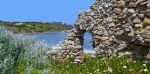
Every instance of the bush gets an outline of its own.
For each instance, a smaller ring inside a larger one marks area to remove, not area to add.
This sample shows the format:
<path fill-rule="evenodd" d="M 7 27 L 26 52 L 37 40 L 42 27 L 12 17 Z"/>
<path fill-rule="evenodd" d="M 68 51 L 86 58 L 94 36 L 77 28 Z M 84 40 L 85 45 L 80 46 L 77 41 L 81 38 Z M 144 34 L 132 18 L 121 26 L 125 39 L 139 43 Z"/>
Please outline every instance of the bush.
<path fill-rule="evenodd" d="M 46 72 L 46 68 L 50 66 L 48 62 L 47 57 L 44 56 L 44 52 L 49 48 L 49 45 L 43 42 L 37 40 L 33 38 L 27 36 L 14 34 L 7 30 L 3 27 L 0 27 L 0 74 L 16 74 L 20 73 L 31 74 L 35 70 L 39 69 L 39 72 Z"/>

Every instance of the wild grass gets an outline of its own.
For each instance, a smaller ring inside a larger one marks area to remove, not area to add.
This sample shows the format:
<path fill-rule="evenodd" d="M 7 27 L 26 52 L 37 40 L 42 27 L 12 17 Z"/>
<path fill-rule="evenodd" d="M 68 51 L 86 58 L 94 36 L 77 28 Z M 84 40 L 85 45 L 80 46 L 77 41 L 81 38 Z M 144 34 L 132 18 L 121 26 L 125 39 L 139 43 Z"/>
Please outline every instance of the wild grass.
<path fill-rule="evenodd" d="M 102 59 L 90 57 L 86 57 L 84 63 L 78 66 L 77 65 L 73 63 L 72 59 L 66 61 L 62 63 L 63 62 L 53 62 L 52 67 L 52 71 L 54 71 L 54 74 L 150 74 L 150 63 L 145 61 L 139 60 L 134 60 L 134 61 L 130 59 L 126 56 L 122 56 L 124 57 L 114 57 L 110 59 Z"/>

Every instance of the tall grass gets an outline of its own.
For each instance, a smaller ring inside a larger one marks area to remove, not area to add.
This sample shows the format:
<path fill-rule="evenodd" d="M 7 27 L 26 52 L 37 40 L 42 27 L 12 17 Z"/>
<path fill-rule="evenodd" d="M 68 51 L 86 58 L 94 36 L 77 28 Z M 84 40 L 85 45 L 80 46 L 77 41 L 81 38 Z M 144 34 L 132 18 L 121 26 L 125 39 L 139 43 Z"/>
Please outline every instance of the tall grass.
<path fill-rule="evenodd" d="M 33 74 L 31 73 L 41 74 L 45 72 L 45 73 L 49 71 L 47 68 L 50 67 L 49 61 L 45 55 L 44 57 L 44 53 L 47 49 L 48 51 L 49 45 L 45 43 L 44 43 L 33 38 L 24 36 L 25 35 L 20 35 L 14 34 L 10 32 L 3 27 L 0 27 L 0 74 L 22 74 L 20 73 L 27 74 Z"/>

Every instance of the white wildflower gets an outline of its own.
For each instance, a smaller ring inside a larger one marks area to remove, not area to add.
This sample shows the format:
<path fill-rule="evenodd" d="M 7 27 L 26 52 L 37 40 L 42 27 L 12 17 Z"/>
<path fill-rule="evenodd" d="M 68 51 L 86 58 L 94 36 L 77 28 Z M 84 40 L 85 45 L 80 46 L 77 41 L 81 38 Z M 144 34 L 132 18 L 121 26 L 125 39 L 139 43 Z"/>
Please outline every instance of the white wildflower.
<path fill-rule="evenodd" d="M 111 67 L 108 67 L 108 72 L 112 73 L 112 71 L 113 71 Z"/>
<path fill-rule="evenodd" d="M 146 67 L 146 64 L 143 64 L 144 67 Z"/>
<path fill-rule="evenodd" d="M 95 70 L 98 72 L 99 72 L 99 69 Z"/>
<path fill-rule="evenodd" d="M 133 61 L 133 63 L 136 63 L 136 61 Z"/>
<path fill-rule="evenodd" d="M 128 66 L 123 66 L 124 69 L 128 68 L 126 67 Z"/>
<path fill-rule="evenodd" d="M 106 70 L 102 71 L 105 72 L 106 72 Z"/>
<path fill-rule="evenodd" d="M 145 72 L 146 72 L 149 70 L 147 69 L 142 70 Z"/>

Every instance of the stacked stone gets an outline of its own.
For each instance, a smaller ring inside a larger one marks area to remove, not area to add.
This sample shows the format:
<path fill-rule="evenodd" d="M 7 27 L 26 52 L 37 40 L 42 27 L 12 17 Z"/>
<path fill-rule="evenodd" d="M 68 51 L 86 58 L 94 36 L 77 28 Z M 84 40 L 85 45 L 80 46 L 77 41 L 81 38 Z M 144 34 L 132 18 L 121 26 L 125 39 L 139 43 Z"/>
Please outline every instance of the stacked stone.
<path fill-rule="evenodd" d="M 84 41 L 83 37 L 85 32 L 88 32 L 92 34 L 93 42 L 93 48 L 96 52 L 96 56 L 99 57 L 108 57 L 113 55 L 124 49 L 126 49 L 131 46 L 133 50 L 144 50 L 141 52 L 139 52 L 146 55 L 142 56 L 145 57 L 145 56 L 150 58 L 150 54 L 148 54 L 150 49 L 150 0 L 96 0 L 96 2 L 91 6 L 89 10 L 83 11 L 79 13 L 78 18 L 75 24 L 75 27 L 69 32 L 67 37 L 64 41 L 64 48 L 66 55 L 70 55 L 73 57 L 74 57 L 76 63 L 80 63 L 83 62 L 83 39 Z M 145 51 L 148 52 L 145 54 L 145 52 L 143 53 L 142 52 Z M 132 52 L 132 54 L 134 53 L 136 52 Z M 141 54 L 136 54 L 139 55 Z"/>
<path fill-rule="evenodd" d="M 93 12 L 94 10 L 94 14 L 96 14 L 96 15 L 101 17 L 97 18 L 93 18 L 99 20 L 100 20 L 100 21 L 96 23 L 91 32 L 93 37 L 93 41 L 94 49 L 96 52 L 96 56 L 99 57 L 108 57 L 112 55 L 113 50 L 114 49 L 110 47 L 111 45 L 111 39 L 109 35 L 111 34 L 111 32 L 109 28 L 114 26 L 114 23 L 112 23 L 112 16 L 111 18 L 112 13 L 112 9 L 113 1 L 109 0 L 97 0 L 96 4 L 95 2 L 91 9 Z"/>
<path fill-rule="evenodd" d="M 84 32 L 78 30 L 78 29 L 75 28 L 73 29 L 68 33 L 67 37 L 64 41 L 64 45 L 66 50 L 69 50 L 69 53 L 70 57 L 74 58 L 74 62 L 77 63 L 82 63 L 83 61 L 83 57 L 84 59 L 83 54 L 83 47 L 84 41 L 83 37 L 84 33 L 83 35 Z"/>
<path fill-rule="evenodd" d="M 134 52 L 132 51 L 131 55 L 137 56 L 137 55 L 144 58 L 145 57 L 147 56 L 143 50 L 148 52 L 146 53 L 149 53 L 149 51 L 146 51 L 150 49 L 150 47 L 146 48 L 142 47 L 142 48 L 140 47 L 144 45 L 149 46 L 150 41 L 148 37 L 149 37 L 150 37 L 150 34 L 147 33 L 150 33 L 150 32 L 145 33 L 145 36 L 143 35 L 145 30 L 146 30 L 144 24 L 144 19 L 147 18 L 146 15 L 146 11 L 148 7 L 147 6 L 148 1 L 146 0 L 119 0 L 116 2 L 116 6 L 113 10 L 115 14 L 117 17 L 113 19 L 116 19 L 116 22 L 114 22 L 116 25 L 114 29 L 115 30 L 114 35 L 117 40 L 122 41 L 123 41 L 124 45 L 122 46 L 126 46 L 127 49 L 131 44 L 133 48 Z M 137 50 L 139 51 L 139 50 L 141 51 L 142 49 L 142 52 L 139 52 L 137 54 Z M 138 44 L 135 46 L 132 44 Z M 120 29 L 116 29 L 116 27 L 118 28 Z M 140 54 L 144 54 L 144 56 L 142 55 Z M 131 48 L 130 49 L 129 51 L 131 51 Z M 119 10 L 119 14 L 118 12 Z M 147 37 L 145 37 L 146 35 Z M 120 47 L 119 45 L 118 47 Z"/>
<path fill-rule="evenodd" d="M 119 40 L 120 36 L 124 36 L 125 41 L 128 43 L 136 41 L 134 42 L 137 44 L 148 45 L 148 46 L 150 45 L 149 42 L 150 34 L 148 33 L 150 33 L 147 28 L 149 27 L 148 22 L 147 22 L 149 19 L 147 14 L 148 14 L 147 10 L 149 10 L 149 7 L 146 5 L 148 5 L 148 1 L 146 0 L 120 0 L 116 2 L 116 7 L 114 8 L 114 12 L 117 16 L 118 17 L 113 19 L 117 19 L 117 22 L 115 22 L 116 25 L 120 25 L 120 29 L 116 31 L 115 36 L 118 37 Z M 118 14 L 118 9 L 121 12 L 119 13 Z M 118 34 L 117 32 L 122 32 Z M 121 40 L 123 40 L 122 38 Z"/>

